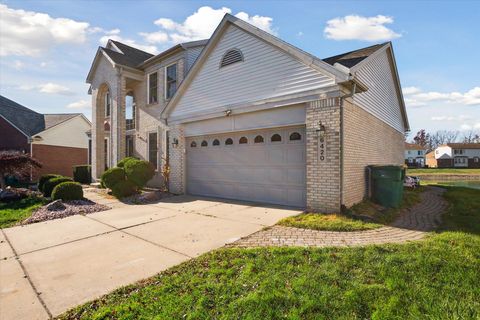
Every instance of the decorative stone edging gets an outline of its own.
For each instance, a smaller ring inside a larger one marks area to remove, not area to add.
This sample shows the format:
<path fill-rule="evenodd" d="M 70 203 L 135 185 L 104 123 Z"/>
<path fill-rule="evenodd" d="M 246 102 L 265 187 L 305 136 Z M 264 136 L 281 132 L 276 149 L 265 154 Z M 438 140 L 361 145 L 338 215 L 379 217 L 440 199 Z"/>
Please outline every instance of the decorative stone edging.
<path fill-rule="evenodd" d="M 466 180 L 471 181 L 475 181 L 480 180 L 480 175 L 464 175 L 458 174 L 454 175 L 430 174 L 419 174 L 417 175 L 421 180 L 430 181 L 464 181 Z"/>
<path fill-rule="evenodd" d="M 280 226 L 276 226 L 263 230 L 241 239 L 229 246 L 238 247 L 254 247 L 273 246 L 277 247 L 286 246 L 318 247 L 339 246 L 353 246 L 374 244 L 397 243 L 422 239 L 428 231 L 432 231 L 438 227 L 442 213 L 446 210 L 448 204 L 442 197 L 444 189 L 436 187 L 428 187 L 426 191 L 421 194 L 421 202 L 417 204 L 410 209 L 405 211 L 391 226 L 387 226 L 372 230 L 348 232 L 322 231 Z"/>

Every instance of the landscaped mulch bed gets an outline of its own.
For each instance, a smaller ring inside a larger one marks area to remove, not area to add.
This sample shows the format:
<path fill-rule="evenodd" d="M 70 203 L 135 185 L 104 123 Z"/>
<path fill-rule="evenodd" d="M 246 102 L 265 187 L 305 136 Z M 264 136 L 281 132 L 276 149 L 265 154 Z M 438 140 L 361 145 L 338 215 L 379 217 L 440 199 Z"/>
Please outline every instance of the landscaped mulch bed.
<path fill-rule="evenodd" d="M 81 215 L 108 210 L 111 208 L 107 206 L 85 199 L 83 200 L 76 200 L 61 202 L 63 204 L 63 208 L 51 209 L 49 211 L 48 205 L 43 206 L 35 211 L 30 217 L 21 222 L 22 225 L 35 223 L 50 220 L 68 217 L 69 216 L 83 214 Z"/>

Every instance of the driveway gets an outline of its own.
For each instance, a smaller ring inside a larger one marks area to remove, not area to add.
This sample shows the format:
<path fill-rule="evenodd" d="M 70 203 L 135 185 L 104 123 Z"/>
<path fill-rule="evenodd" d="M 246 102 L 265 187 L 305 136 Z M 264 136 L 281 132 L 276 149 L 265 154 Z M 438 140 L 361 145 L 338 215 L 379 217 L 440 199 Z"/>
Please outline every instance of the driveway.
<path fill-rule="evenodd" d="M 109 203 L 114 209 L 84 216 L 77 216 L 19 227 L 3 229 L 0 236 L 0 319 L 44 319 L 61 314 L 70 308 L 101 296 L 117 288 L 151 276 L 168 268 L 234 241 L 274 224 L 284 217 L 300 214 L 300 210 L 282 207 L 262 206 L 244 202 L 233 202 L 187 196 L 179 196 L 166 199 L 156 204 L 142 205 L 126 205 L 113 200 L 95 199 L 99 202 Z"/>

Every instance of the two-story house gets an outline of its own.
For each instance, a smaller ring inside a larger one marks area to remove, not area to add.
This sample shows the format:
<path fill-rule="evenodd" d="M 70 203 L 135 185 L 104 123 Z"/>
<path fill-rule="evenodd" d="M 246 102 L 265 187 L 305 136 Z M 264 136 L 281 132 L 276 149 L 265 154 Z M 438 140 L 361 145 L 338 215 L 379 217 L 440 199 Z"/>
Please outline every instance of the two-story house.
<path fill-rule="evenodd" d="M 425 161 L 426 149 L 423 147 L 417 144 L 409 143 L 405 143 L 405 149 L 404 153 L 405 163 L 408 167 L 424 167 L 426 162 Z"/>
<path fill-rule="evenodd" d="M 170 168 L 169 188 L 171 192 L 303 207 L 326 212 L 334 212 L 361 201 L 367 192 L 366 166 L 386 164 L 402 165 L 404 161 L 404 133 L 409 127 L 391 43 L 384 43 L 323 59 L 311 55 L 227 13 L 209 40 L 179 44 L 155 56 L 112 40 L 98 50 L 87 78 L 92 96 L 92 170 L 94 178 L 98 178 L 107 167 L 113 166 L 125 156 L 131 155 L 150 161 L 159 172 L 150 184 L 161 185 L 161 168 L 168 161 Z"/>
<path fill-rule="evenodd" d="M 448 143 L 440 146 L 435 149 L 435 158 L 437 167 L 442 168 L 449 168 L 453 167 L 466 168 L 480 168 L 480 143 Z"/>

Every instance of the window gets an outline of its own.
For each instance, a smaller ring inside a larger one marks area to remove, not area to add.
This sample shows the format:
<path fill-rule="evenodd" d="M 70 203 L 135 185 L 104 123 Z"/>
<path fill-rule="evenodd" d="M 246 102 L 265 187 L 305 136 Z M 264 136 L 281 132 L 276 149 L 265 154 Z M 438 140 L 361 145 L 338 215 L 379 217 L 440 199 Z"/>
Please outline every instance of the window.
<path fill-rule="evenodd" d="M 278 142 L 282 141 L 282 139 L 280 135 L 278 134 L 274 134 L 273 136 L 272 134 L 271 141 L 272 142 Z"/>
<path fill-rule="evenodd" d="M 248 138 L 246 137 L 241 137 L 239 140 L 239 144 L 247 144 L 248 142 Z"/>
<path fill-rule="evenodd" d="M 105 116 L 108 117 L 110 116 L 111 112 L 111 101 L 109 91 L 107 91 L 105 95 L 105 103 L 104 101 L 105 107 Z"/>
<path fill-rule="evenodd" d="M 480 160 L 479 157 L 475 157 L 474 160 L 475 163 L 479 163 Z"/>
<path fill-rule="evenodd" d="M 104 167 L 106 171 L 109 167 L 109 149 L 108 144 L 109 146 L 108 139 L 104 139 Z"/>
<path fill-rule="evenodd" d="M 132 135 L 126 135 L 126 157 L 133 157 L 134 155 L 134 136 Z"/>
<path fill-rule="evenodd" d="M 155 170 L 157 170 L 158 149 L 157 140 L 157 132 L 153 132 L 148 134 L 148 158 L 150 163 L 154 166 Z"/>
<path fill-rule="evenodd" d="M 420 155 L 418 156 L 422 155 L 422 151 L 418 151 L 417 155 Z"/>
<path fill-rule="evenodd" d="M 220 66 L 220 68 L 223 67 L 230 65 L 235 63 L 244 61 L 242 52 L 240 50 L 236 49 L 231 49 L 227 51 L 222 58 Z"/>
<path fill-rule="evenodd" d="M 294 132 L 290 134 L 289 139 L 290 141 L 294 141 L 301 140 L 301 138 L 302 138 L 300 133 L 296 132 Z"/>
<path fill-rule="evenodd" d="M 149 104 L 153 104 L 158 102 L 158 77 L 157 72 L 155 72 L 148 75 L 148 102 Z"/>
<path fill-rule="evenodd" d="M 263 136 L 259 135 L 257 135 L 254 140 L 254 143 L 263 143 L 264 141 L 264 140 Z"/>
<path fill-rule="evenodd" d="M 174 64 L 167 67 L 166 68 L 166 78 L 165 82 L 166 86 L 165 91 L 166 99 L 170 99 L 175 93 L 177 88 L 177 66 L 178 65 Z"/>
<path fill-rule="evenodd" d="M 135 117 L 136 109 L 135 100 L 133 95 L 134 94 L 130 92 L 126 95 L 125 106 L 125 110 L 126 126 L 126 130 L 130 130 L 135 129 Z"/>
<path fill-rule="evenodd" d="M 192 141 L 190 145 L 191 148 L 193 148 L 197 147 L 197 145 L 195 141 Z"/>
<path fill-rule="evenodd" d="M 212 144 L 214 146 L 219 146 L 220 145 L 220 141 L 217 139 L 215 139 Z"/>
<path fill-rule="evenodd" d="M 225 144 L 226 145 L 233 145 L 233 140 L 231 138 L 227 138 L 229 139 L 226 139 Z"/>
<path fill-rule="evenodd" d="M 463 154 L 463 150 L 461 149 L 454 149 L 454 154 L 457 154 L 462 155 Z"/>
<path fill-rule="evenodd" d="M 203 140 L 201 144 L 201 147 L 207 147 L 208 146 L 208 142 L 205 140 Z"/>

